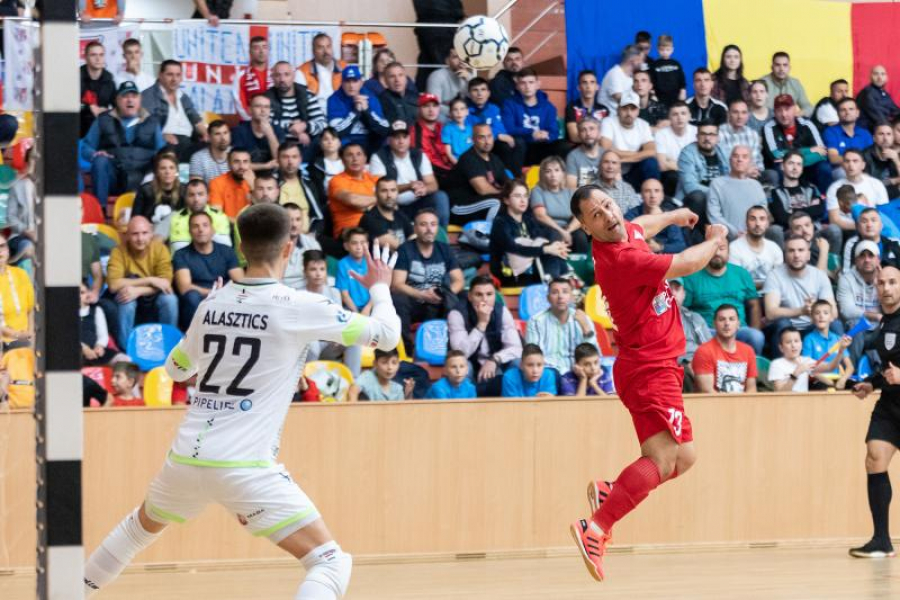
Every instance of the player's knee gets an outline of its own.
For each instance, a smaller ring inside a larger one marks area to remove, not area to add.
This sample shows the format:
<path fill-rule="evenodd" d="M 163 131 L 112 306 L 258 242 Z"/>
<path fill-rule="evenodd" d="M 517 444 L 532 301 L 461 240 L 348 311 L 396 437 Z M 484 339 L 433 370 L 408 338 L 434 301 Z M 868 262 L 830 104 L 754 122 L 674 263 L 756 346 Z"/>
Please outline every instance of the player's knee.
<path fill-rule="evenodd" d="M 867 473 L 878 473 L 887 471 L 889 464 L 887 454 L 878 450 L 869 448 L 867 452 L 865 460 L 865 465 Z"/>
<path fill-rule="evenodd" d="M 664 452 L 651 455 L 649 458 L 655 463 L 659 471 L 660 481 L 665 481 L 670 478 L 676 467 L 677 459 L 677 453 L 672 453 Z"/>
<path fill-rule="evenodd" d="M 344 552 L 336 542 L 331 541 L 316 548 L 302 558 L 301 562 L 307 571 L 305 582 L 314 582 L 328 589 L 338 598 L 342 598 L 347 590 L 352 569 L 352 556 Z"/>

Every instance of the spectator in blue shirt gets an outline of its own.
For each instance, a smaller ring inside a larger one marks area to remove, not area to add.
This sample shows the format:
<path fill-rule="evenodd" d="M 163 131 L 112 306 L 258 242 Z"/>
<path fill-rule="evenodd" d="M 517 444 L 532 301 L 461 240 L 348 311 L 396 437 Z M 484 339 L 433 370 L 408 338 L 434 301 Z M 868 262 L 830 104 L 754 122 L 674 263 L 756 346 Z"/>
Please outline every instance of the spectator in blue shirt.
<path fill-rule="evenodd" d="M 467 102 L 469 109 L 469 120 L 472 125 L 486 124 L 490 126 L 495 139 L 493 151 L 512 172 L 521 172 L 525 156 L 525 146 L 517 144 L 505 127 L 498 104 L 492 101 L 490 88 L 487 79 L 476 77 L 468 82 L 468 95 Z"/>
<path fill-rule="evenodd" d="M 329 126 L 337 131 L 343 146 L 353 143 L 362 145 L 368 156 L 380 148 L 389 132 L 389 121 L 385 118 L 379 98 L 364 88 L 359 68 L 353 64 L 342 70 L 341 86 L 327 100 L 327 117 Z"/>
<path fill-rule="evenodd" d="M 335 282 L 335 288 L 340 291 L 343 304 L 346 308 L 354 312 L 368 314 L 371 309 L 369 292 L 361 283 L 351 276 L 350 272 L 354 271 L 363 277 L 367 272 L 367 263 L 365 257 L 365 250 L 368 243 L 368 234 L 364 229 L 358 227 L 345 229 L 342 235 L 344 247 L 348 254 L 339 261 Z"/>
<path fill-rule="evenodd" d="M 597 347 L 589 343 L 581 343 L 574 350 L 574 363 L 571 371 L 561 376 L 560 383 L 560 395 L 569 396 L 601 396 L 606 395 L 601 386 L 600 380 L 603 374 L 600 362 L 600 355 Z"/>
<path fill-rule="evenodd" d="M 214 233 L 211 216 L 206 212 L 198 212 L 190 216 L 188 223 L 191 239 L 191 244 L 175 252 L 173 259 L 174 283 L 179 296 L 179 318 L 181 330 L 186 331 L 199 305 L 208 295 L 219 278 L 224 282 L 243 278 L 243 270 L 239 267 L 237 256 L 231 247 L 213 241 Z"/>
<path fill-rule="evenodd" d="M 426 396 L 429 399 L 456 399 L 477 398 L 476 387 L 468 377 L 469 365 L 465 354 L 459 350 L 449 350 L 446 356 L 444 367 L 444 376 L 431 386 Z"/>
<path fill-rule="evenodd" d="M 502 384 L 502 397 L 545 397 L 557 395 L 557 374 L 554 369 L 545 367 L 544 357 L 541 348 L 535 344 L 524 344 L 520 366 L 509 369 L 504 374 Z"/>
<path fill-rule="evenodd" d="M 823 134 L 823 140 L 827 148 L 828 158 L 834 170 L 840 170 L 843 156 L 846 150 L 851 149 L 864 150 L 874 144 L 872 134 L 858 124 L 859 112 L 856 101 L 851 97 L 846 97 L 839 102 L 837 107 L 839 119 L 838 124 L 827 127 Z M 842 171 L 837 177 L 844 177 Z"/>
<path fill-rule="evenodd" d="M 450 101 L 450 119 L 443 127 L 441 140 L 448 158 L 452 164 L 456 164 L 460 156 L 471 148 L 473 144 L 473 126 L 469 119 L 468 106 L 464 100 L 458 98 Z"/>
<path fill-rule="evenodd" d="M 540 82 L 535 71 L 529 67 L 520 71 L 516 81 L 517 95 L 503 103 L 502 114 L 504 127 L 515 139 L 516 145 L 522 144 L 525 148 L 525 164 L 539 164 L 546 156 L 556 155 L 565 157 L 571 147 L 564 140 L 560 140 L 556 109 L 544 92 L 540 90 Z"/>
<path fill-rule="evenodd" d="M 286 140 L 286 132 L 280 126 L 271 122 L 271 101 L 269 97 L 264 95 L 256 95 L 251 101 L 250 108 L 251 120 L 242 122 L 231 131 L 232 148 L 249 152 L 251 157 L 251 170 L 256 171 L 268 171 L 278 168 L 277 158 L 279 145 Z"/>

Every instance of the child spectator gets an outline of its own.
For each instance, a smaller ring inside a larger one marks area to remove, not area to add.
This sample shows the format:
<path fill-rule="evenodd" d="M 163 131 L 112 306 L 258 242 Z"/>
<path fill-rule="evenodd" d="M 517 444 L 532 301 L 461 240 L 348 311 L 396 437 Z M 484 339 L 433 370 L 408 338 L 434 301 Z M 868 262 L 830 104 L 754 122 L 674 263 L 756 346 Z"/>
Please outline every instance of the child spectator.
<path fill-rule="evenodd" d="M 321 295 L 337 304 L 341 304 L 341 294 L 335 288 L 328 285 L 327 262 L 324 253 L 320 250 L 307 250 L 303 256 L 305 288 L 307 292 Z M 342 359 L 355 378 L 360 375 L 361 369 L 362 348 L 356 345 L 346 346 L 335 342 L 323 341 L 317 341 L 309 344 L 307 355 L 307 362 L 318 360 L 333 360 Z"/>
<path fill-rule="evenodd" d="M 335 281 L 335 287 L 340 291 L 343 305 L 351 311 L 368 315 L 371 308 L 369 291 L 350 275 L 351 270 L 363 277 L 367 272 L 367 264 L 364 257 L 369 235 L 364 229 L 357 227 L 347 229 L 342 234 L 343 243 L 348 255 L 341 259 L 338 264 L 338 270 Z"/>
<path fill-rule="evenodd" d="M 524 344 L 520 366 L 511 368 L 504 373 L 502 385 L 502 397 L 545 397 L 557 395 L 557 373 L 551 368 L 545 368 L 544 356 L 540 347 L 534 344 Z"/>
<path fill-rule="evenodd" d="M 686 80 L 683 68 L 679 62 L 671 57 L 674 51 L 673 37 L 669 35 L 660 35 L 657 44 L 657 51 L 659 58 L 650 64 L 650 72 L 652 81 L 658 100 L 668 107 L 678 100 L 684 101 L 686 97 Z"/>
<path fill-rule="evenodd" d="M 142 398 L 134 395 L 134 390 L 137 384 L 140 373 L 139 368 L 134 363 L 126 362 L 118 362 L 113 367 L 113 373 L 111 381 L 112 393 L 105 406 L 124 407 L 144 406 L 145 404 Z"/>
<path fill-rule="evenodd" d="M 444 376 L 430 387 L 426 397 L 430 399 L 461 399 L 477 397 L 476 389 L 469 377 L 469 365 L 465 353 L 459 350 L 450 350 L 447 354 L 444 366 Z"/>
<path fill-rule="evenodd" d="M 315 382 L 311 379 L 304 376 L 301 376 L 298 383 L 298 388 L 292 400 L 294 402 L 321 402 L 321 394 Z"/>
<path fill-rule="evenodd" d="M 779 346 L 783 357 L 773 360 L 769 368 L 768 378 L 777 392 L 789 391 L 798 392 L 808 392 L 811 387 L 821 389 L 832 384 L 830 383 L 810 386 L 810 373 L 817 376 L 835 368 L 841 360 L 843 349 L 849 346 L 850 339 L 846 337 L 841 339 L 841 351 L 835 353 L 830 360 L 815 367 L 815 359 L 801 353 L 805 346 L 801 339 L 800 331 L 793 327 L 788 327 L 781 332 Z"/>
<path fill-rule="evenodd" d="M 80 286 L 80 337 L 83 361 L 84 366 L 106 365 L 115 360 L 125 360 L 126 356 L 108 348 L 109 340 L 109 335 L 107 323 L 104 313 L 96 303 L 90 304 L 90 290 L 83 281 Z"/>
<path fill-rule="evenodd" d="M 825 300 L 818 300 L 812 304 L 811 314 L 814 330 L 808 333 L 802 343 L 802 355 L 815 361 L 824 355 L 834 344 L 841 342 L 842 347 L 835 355 L 828 367 L 818 370 L 817 373 L 829 373 L 840 375 L 836 380 L 821 376 L 816 378 L 822 385 L 813 384 L 811 389 L 821 389 L 832 386 L 840 390 L 845 388 L 847 381 L 854 371 L 854 366 L 845 349 L 849 344 L 849 338 L 842 337 L 830 330 L 830 326 L 835 317 L 830 303 Z M 839 365 L 843 366 L 843 374 L 838 369 Z M 848 344 L 844 345 L 844 339 L 848 339 Z"/>
<path fill-rule="evenodd" d="M 378 401 L 399 401 L 411 398 L 415 383 L 414 379 L 405 379 L 403 386 L 392 380 L 399 370 L 399 354 L 397 349 L 386 351 L 375 349 L 374 369 L 363 372 L 349 389 L 349 401 L 353 402 L 361 400 Z"/>
<path fill-rule="evenodd" d="M 560 395 L 571 396 L 601 396 L 606 395 L 602 388 L 599 381 L 602 375 L 602 370 L 600 364 L 600 355 L 598 349 L 590 343 L 581 343 L 574 350 L 574 364 L 571 371 L 561 376 L 560 384 Z"/>
<path fill-rule="evenodd" d="M 445 151 L 450 162 L 454 165 L 458 162 L 459 157 L 473 146 L 473 129 L 472 124 L 469 120 L 469 111 L 468 106 L 462 98 L 456 98 L 450 102 L 450 121 L 443 126 L 441 140 L 445 147 Z"/>

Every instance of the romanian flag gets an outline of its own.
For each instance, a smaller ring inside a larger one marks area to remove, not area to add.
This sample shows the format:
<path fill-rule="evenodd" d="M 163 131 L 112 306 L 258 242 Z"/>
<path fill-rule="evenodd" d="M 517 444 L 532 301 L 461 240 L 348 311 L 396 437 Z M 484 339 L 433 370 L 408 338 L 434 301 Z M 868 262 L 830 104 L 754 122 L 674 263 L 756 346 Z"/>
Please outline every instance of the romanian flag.
<path fill-rule="evenodd" d="M 889 75 L 888 90 L 895 99 L 900 91 L 900 41 L 896 38 L 900 23 L 900 3 L 888 2 L 859 3 L 837 0 L 646 0 L 627 4 L 611 0 L 566 0 L 569 97 L 577 96 L 577 73 L 585 68 L 595 69 L 599 78 L 616 63 L 624 46 L 633 42 L 635 33 L 640 30 L 650 31 L 654 39 L 653 57 L 657 35 L 668 34 L 674 37 L 674 58 L 682 63 L 690 88 L 691 72 L 702 64 L 714 71 L 718 68 L 722 48 L 728 44 L 737 44 L 743 52 L 744 76 L 750 81 L 770 72 L 771 56 L 775 51 L 787 51 L 791 57 L 791 74 L 802 82 L 812 103 L 829 94 L 829 82 L 842 78 L 849 80 L 854 94 L 868 84 L 870 69 L 877 64 L 885 65 Z"/>

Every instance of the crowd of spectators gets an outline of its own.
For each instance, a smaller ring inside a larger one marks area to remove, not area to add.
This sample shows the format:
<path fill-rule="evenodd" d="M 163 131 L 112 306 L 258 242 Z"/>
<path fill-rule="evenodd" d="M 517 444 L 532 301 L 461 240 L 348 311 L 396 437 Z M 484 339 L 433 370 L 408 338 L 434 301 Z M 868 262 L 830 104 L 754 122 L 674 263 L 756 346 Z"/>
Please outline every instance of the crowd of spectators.
<path fill-rule="evenodd" d="M 322 342 L 310 349 L 309 359 L 343 360 L 355 380 L 350 397 L 370 400 L 488 396 L 608 393 L 609 357 L 601 356 L 596 324 L 582 309 L 588 285 L 572 266 L 590 254 L 590 241 L 570 211 L 569 198 L 576 187 L 594 183 L 612 197 L 628 219 L 687 206 L 701 217 L 696 230 L 668 227 L 648 242 L 653 252 L 676 253 L 702 239 L 705 224 L 726 225 L 730 242 L 702 272 L 673 281 L 689 346 L 683 359 L 689 388 L 709 393 L 755 391 L 758 379 L 769 388 L 794 391 L 846 384 L 866 353 L 864 333 L 851 342 L 839 337 L 863 317 L 874 323 L 881 317 L 872 279 L 880 257 L 900 251 L 886 208 L 900 193 L 900 110 L 884 89 L 888 73 L 879 65 L 855 99 L 842 78 L 813 106 L 784 51 L 773 54 L 770 74 L 747 80 L 739 46 L 726 45 L 715 73 L 701 65 L 687 72 L 677 60 L 673 38 L 660 35 L 654 59 L 644 31 L 607 73 L 581 72 L 566 107 L 555 107 L 521 49 L 512 46 L 493 78 L 476 76 L 452 50 L 419 87 L 388 47 L 374 52 L 371 77 L 364 80 L 360 66 L 336 59 L 331 38 L 317 34 L 309 63 L 270 62 L 266 38 L 250 39 L 249 62 L 236 85 L 237 117 L 206 120 L 181 90 L 182 64 L 165 59 L 153 78 L 140 70 L 141 42 L 130 38 L 122 45 L 128 68 L 117 81 L 106 69 L 103 45 L 87 44 L 81 75 L 81 158 L 89 164 L 86 190 L 110 213 L 114 197 L 134 191 L 134 203 L 118 223 L 122 241 L 100 262 L 96 235 L 85 238 L 82 322 L 86 365 L 128 360 L 120 352 L 137 322 L 162 322 L 184 329 L 217 280 L 238 280 L 244 271 L 234 219 L 250 204 L 276 201 L 290 210 L 295 247 L 284 278 L 289 286 L 325 296 L 356 313 L 371 310 L 368 294 L 349 274 L 365 271 L 364 248 L 375 240 L 399 253 L 391 292 L 404 329 L 401 352 L 375 352 L 373 371 L 362 371 L 360 350 Z M 417 325 L 435 318 L 447 321 L 448 343 L 442 378 L 428 387 L 402 357 L 415 355 Z M 5 318 L 4 337 L 22 335 L 8 312 L 27 307 L 25 292 L 9 300 L 3 284 L 21 280 L 7 259 L 28 251 L 30 224 L 26 215 L 0 251 L 0 286 Z M 503 298 L 533 284 L 546 284 L 546 308 L 521 324 Z M 836 342 L 848 349 L 812 366 Z M 757 371 L 759 358 L 773 359 L 767 378 Z"/>

